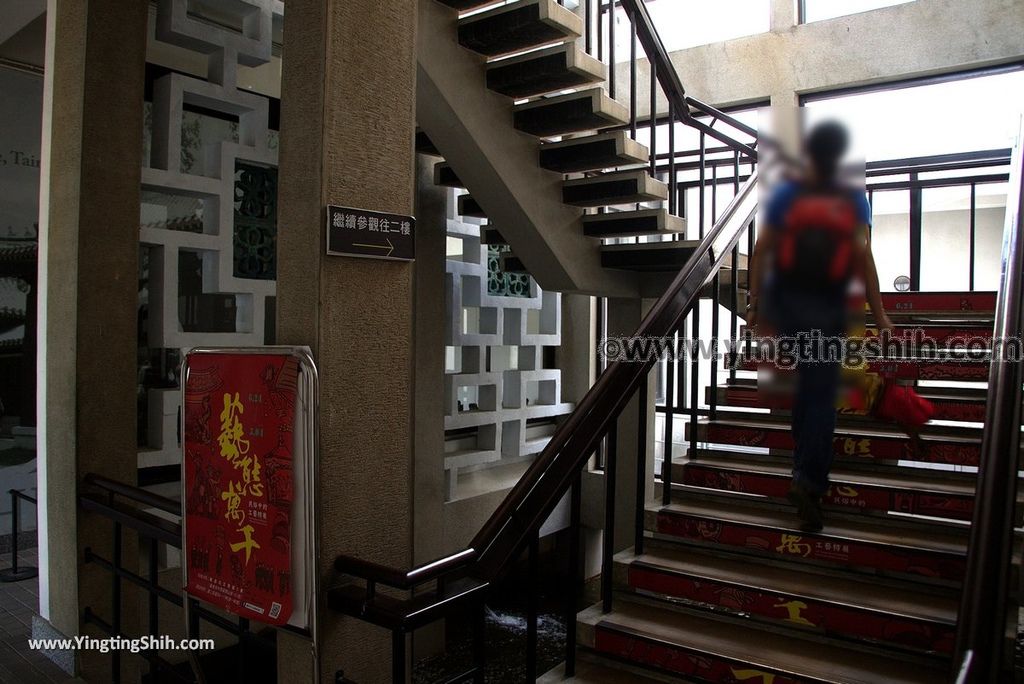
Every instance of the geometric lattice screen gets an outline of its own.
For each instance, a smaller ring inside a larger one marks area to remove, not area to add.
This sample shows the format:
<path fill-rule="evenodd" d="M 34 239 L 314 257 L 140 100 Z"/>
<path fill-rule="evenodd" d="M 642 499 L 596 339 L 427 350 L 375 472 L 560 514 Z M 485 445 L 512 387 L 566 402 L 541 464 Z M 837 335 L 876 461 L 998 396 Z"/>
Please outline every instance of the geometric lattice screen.
<path fill-rule="evenodd" d="M 528 275 L 501 273 L 498 264 L 503 248 L 481 244 L 479 225 L 453 218 L 449 210 L 446 276 L 447 352 L 445 385 L 446 473 L 447 500 L 459 499 L 511 485 L 547 442 L 554 429 L 554 417 L 571 412 L 572 406 L 561 401 L 561 374 L 557 368 L 545 367 L 546 349 L 561 345 L 561 298 L 558 292 L 543 292 Z M 454 194 L 449 195 L 449 205 L 454 207 Z"/>
<path fill-rule="evenodd" d="M 142 212 L 139 235 L 143 267 L 141 299 L 147 318 L 143 334 L 150 356 L 140 360 L 140 375 L 162 354 L 174 357 L 194 346 L 259 346 L 271 341 L 276 270 L 276 213 L 277 167 L 276 135 L 269 131 L 269 99 L 237 88 L 238 65 L 258 66 L 271 60 L 273 19 L 283 15 L 283 3 L 272 0 L 233 0 L 229 3 L 205 3 L 216 10 L 231 13 L 236 27 L 200 19 L 192 13 L 194 3 L 181 0 L 157 0 L 156 39 L 207 56 L 209 65 L 207 80 L 174 72 L 155 80 L 151 104 L 147 112 L 147 149 L 142 168 Z M 178 424 L 180 394 L 170 368 L 161 368 L 144 396 L 146 433 L 140 436 L 140 467 L 180 463 Z"/>

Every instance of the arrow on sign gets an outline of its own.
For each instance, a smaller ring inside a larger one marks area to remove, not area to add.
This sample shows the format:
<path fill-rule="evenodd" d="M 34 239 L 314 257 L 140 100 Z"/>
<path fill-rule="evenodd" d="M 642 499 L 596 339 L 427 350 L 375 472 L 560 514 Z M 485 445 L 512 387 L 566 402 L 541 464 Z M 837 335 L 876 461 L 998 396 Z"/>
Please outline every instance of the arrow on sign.
<path fill-rule="evenodd" d="M 353 243 L 353 246 L 358 247 L 362 247 L 366 248 L 375 249 L 387 250 L 385 256 L 391 256 L 392 252 L 394 251 L 394 247 L 390 240 L 390 238 L 386 238 L 387 245 L 370 244 L 358 243 Z"/>

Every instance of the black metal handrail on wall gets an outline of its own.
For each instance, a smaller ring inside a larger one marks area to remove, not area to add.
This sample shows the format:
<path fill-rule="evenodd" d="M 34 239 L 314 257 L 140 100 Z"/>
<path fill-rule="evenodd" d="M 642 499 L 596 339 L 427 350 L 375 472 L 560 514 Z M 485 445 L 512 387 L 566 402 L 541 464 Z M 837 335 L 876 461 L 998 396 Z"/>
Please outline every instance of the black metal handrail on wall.
<path fill-rule="evenodd" d="M 1016 633 L 1017 613 L 1008 609 L 1009 598 L 1014 591 L 1010 586 L 1021 436 L 1022 384 L 1024 380 L 1024 368 L 1019 361 L 998 359 L 994 354 L 989 370 L 987 402 L 975 501 L 958 621 L 955 662 L 960 669 L 956 682 L 967 684 L 1001 682 L 1012 668 L 1013 642 L 1007 635 Z M 997 301 L 993 341 L 1020 340 L 1024 329 L 1022 290 L 1024 286 L 1024 128 L 1022 124 L 1011 162 L 1011 176 L 1007 198 L 1002 254 L 1002 277 Z"/>

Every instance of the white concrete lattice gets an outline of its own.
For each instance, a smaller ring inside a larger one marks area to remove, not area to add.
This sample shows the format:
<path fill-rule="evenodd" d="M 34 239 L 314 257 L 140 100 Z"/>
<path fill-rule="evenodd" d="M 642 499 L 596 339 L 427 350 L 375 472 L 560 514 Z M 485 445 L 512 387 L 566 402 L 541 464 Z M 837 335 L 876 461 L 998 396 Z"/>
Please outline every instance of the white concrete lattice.
<path fill-rule="evenodd" d="M 461 257 L 451 255 L 446 262 L 446 345 L 454 348 L 456 371 L 445 372 L 445 431 L 475 428 L 474 436 L 448 439 L 445 458 L 446 498 L 450 501 L 464 496 L 458 488 L 459 471 L 473 471 L 526 461 L 541 451 L 551 435 L 552 425 L 528 426 L 529 419 L 551 418 L 571 412 L 572 405 L 561 401 L 561 371 L 543 368 L 543 349 L 561 345 L 561 298 L 558 292 L 544 292 L 530 279 L 530 297 L 501 296 L 488 294 L 488 248 L 480 239 L 480 226 L 454 217 L 454 194 L 449 196 L 448 236 L 462 242 Z"/>
<path fill-rule="evenodd" d="M 149 165 L 142 168 L 142 190 L 202 200 L 202 233 L 177 230 L 148 221 L 140 227 L 140 243 L 150 248 L 149 296 L 149 347 L 187 349 L 197 346 L 257 346 L 265 343 L 266 300 L 277 292 L 275 281 L 238 278 L 233 275 L 235 175 L 237 161 L 268 167 L 277 167 L 277 152 L 268 147 L 268 98 L 237 90 L 237 65 L 258 66 L 271 60 L 273 18 L 283 15 L 283 3 L 277 0 L 234 0 L 230 3 L 240 20 L 240 32 L 192 17 L 188 12 L 189 0 L 158 0 L 155 39 L 208 55 L 208 81 L 172 72 L 154 83 L 152 110 L 152 138 Z M 185 331 L 179 318 L 179 257 L 183 251 L 201 255 L 203 293 L 234 294 L 236 309 L 235 332 Z M 177 424 L 180 401 L 178 389 L 149 389 L 147 398 L 149 413 L 148 447 L 139 453 L 139 467 L 181 463 Z M 182 136 L 186 104 L 237 117 L 237 140 L 201 140 L 201 154 L 194 168 L 182 169 Z"/>

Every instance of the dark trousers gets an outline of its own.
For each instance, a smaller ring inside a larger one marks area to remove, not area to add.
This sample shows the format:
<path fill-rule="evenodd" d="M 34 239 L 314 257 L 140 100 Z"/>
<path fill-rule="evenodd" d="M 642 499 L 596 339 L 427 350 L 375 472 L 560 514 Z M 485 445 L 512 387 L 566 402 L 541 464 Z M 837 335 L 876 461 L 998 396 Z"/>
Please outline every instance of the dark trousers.
<path fill-rule="evenodd" d="M 795 442 L 793 472 L 794 481 L 814 494 L 823 495 L 829 487 L 829 474 L 834 456 L 833 440 L 836 423 L 836 404 L 839 387 L 841 362 L 837 360 L 826 360 L 820 337 L 808 336 L 816 330 L 823 336 L 842 336 L 845 331 L 845 303 L 842 296 L 824 297 L 817 293 L 785 288 L 774 288 L 769 297 L 769 320 L 780 336 L 804 338 L 798 348 L 797 381 L 792 406 L 792 434 Z"/>
<path fill-rule="evenodd" d="M 840 373 L 839 362 L 802 362 L 797 367 L 798 380 L 792 410 L 792 432 L 795 444 L 794 454 L 793 477 L 795 482 L 817 495 L 825 494 L 829 486 L 829 474 L 834 456 L 833 440 L 836 422 L 836 403 Z"/>

